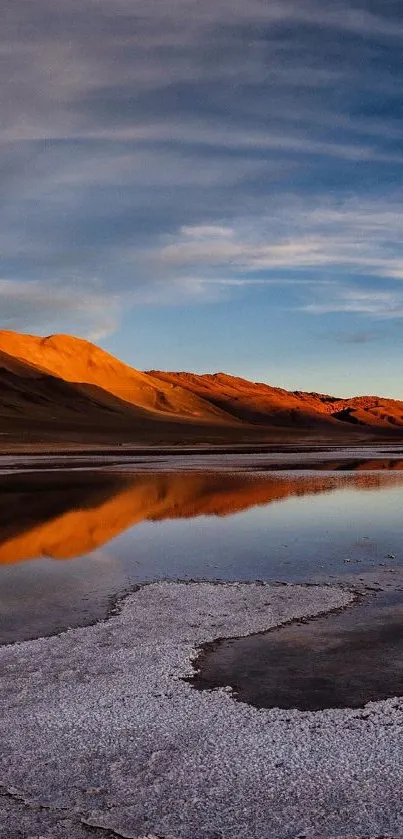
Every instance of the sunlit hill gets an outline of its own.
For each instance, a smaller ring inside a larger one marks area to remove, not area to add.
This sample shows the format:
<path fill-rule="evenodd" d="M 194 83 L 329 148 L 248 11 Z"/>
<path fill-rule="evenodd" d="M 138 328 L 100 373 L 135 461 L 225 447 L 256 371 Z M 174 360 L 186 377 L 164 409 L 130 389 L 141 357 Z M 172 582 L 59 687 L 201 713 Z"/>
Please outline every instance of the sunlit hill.
<path fill-rule="evenodd" d="M 185 372 L 137 371 L 89 342 L 62 334 L 43 338 L 0 330 L 0 434 L 3 442 L 27 442 L 116 443 L 120 441 L 129 443 L 232 442 L 302 438 L 338 439 L 347 437 L 369 439 L 400 434 L 403 426 L 403 402 L 372 396 L 363 396 L 346 399 L 316 393 L 289 391 L 262 383 L 256 383 L 222 373 L 201 375 Z"/>

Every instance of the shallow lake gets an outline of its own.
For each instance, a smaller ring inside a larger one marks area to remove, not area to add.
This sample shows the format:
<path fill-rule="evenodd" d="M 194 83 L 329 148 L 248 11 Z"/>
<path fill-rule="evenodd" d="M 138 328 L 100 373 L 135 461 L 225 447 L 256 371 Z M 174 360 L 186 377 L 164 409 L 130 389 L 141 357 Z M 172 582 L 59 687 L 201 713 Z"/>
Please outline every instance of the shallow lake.
<path fill-rule="evenodd" d="M 377 472 L 372 461 L 356 463 L 356 472 L 350 459 L 344 466 L 309 464 L 310 468 L 284 468 L 274 471 L 210 468 L 152 471 L 105 469 L 57 469 L 1 475 L 0 491 L 0 642 L 5 643 L 59 631 L 69 626 L 84 625 L 104 616 L 119 595 L 138 583 L 160 579 L 199 580 L 246 580 L 293 581 L 332 580 L 354 574 L 358 576 L 377 568 L 389 573 L 403 566 L 403 472 L 382 465 Z"/>

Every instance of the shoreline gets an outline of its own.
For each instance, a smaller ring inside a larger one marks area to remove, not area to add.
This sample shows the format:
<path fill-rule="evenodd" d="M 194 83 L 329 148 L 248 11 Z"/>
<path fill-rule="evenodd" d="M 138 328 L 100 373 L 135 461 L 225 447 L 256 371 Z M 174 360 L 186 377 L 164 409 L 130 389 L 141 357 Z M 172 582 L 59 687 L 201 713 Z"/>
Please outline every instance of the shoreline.
<path fill-rule="evenodd" d="M 391 443 L 380 442 L 376 443 L 328 444 L 283 445 L 269 444 L 262 446 L 225 446 L 137 447 L 126 446 L 91 448 L 76 447 L 68 449 L 59 448 L 55 449 L 43 448 L 18 449 L 3 451 L 0 447 L 0 470 L 6 468 L 11 470 L 24 463 L 27 468 L 37 468 L 43 465 L 48 469 L 79 465 L 84 467 L 136 465 L 140 467 L 146 463 L 157 464 L 163 459 L 172 459 L 172 466 L 179 464 L 181 460 L 188 459 L 189 467 L 200 464 L 205 457 L 208 464 L 221 466 L 228 462 L 219 458 L 232 458 L 230 465 L 242 467 L 260 465 L 264 456 L 270 468 L 281 468 L 285 463 L 291 469 L 323 462 L 334 459 L 361 459 L 403 458 L 403 441 Z M 218 464 L 214 462 L 215 457 L 219 459 Z M 242 459 L 236 461 L 237 456 Z"/>

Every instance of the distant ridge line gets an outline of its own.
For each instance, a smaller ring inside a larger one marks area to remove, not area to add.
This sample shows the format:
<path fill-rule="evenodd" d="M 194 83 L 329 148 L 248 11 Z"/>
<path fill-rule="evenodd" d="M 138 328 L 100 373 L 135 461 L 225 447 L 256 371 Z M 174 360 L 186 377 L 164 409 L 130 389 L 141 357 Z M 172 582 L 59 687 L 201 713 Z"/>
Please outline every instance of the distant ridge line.
<path fill-rule="evenodd" d="M 215 442 L 290 439 L 315 435 L 322 439 L 351 435 L 356 439 L 358 432 L 395 436 L 403 431 L 403 402 L 374 396 L 361 396 L 344 399 L 326 394 L 297 390 L 291 391 L 220 372 L 212 374 L 136 370 L 90 342 L 70 335 L 55 334 L 44 337 L 3 330 L 0 334 L 0 434 L 5 439 L 72 439 L 129 440 L 133 442 Z"/>

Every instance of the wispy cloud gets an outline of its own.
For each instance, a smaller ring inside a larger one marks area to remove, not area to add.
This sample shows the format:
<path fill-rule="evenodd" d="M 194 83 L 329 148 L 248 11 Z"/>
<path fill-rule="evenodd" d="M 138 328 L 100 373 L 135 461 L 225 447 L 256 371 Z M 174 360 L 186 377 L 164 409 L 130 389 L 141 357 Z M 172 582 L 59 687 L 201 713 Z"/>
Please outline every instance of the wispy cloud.
<path fill-rule="evenodd" d="M 0 303 L 2 328 L 21 329 L 22 322 L 26 331 L 32 330 L 46 333 L 51 323 L 53 332 L 72 332 L 79 325 L 81 334 L 91 340 L 99 340 L 114 332 L 118 322 L 119 307 L 113 297 L 97 293 L 95 288 L 91 294 L 88 290 L 82 292 L 39 282 L 25 281 L 13 281 L 2 279 L 0 283 Z"/>
<path fill-rule="evenodd" d="M 403 292 L 362 291 L 358 289 L 333 287 L 327 297 L 325 301 L 307 304 L 304 308 L 305 311 L 319 315 L 336 312 L 364 315 L 380 319 L 403 318 Z"/>
<path fill-rule="evenodd" d="M 323 272 L 344 269 L 350 276 L 373 277 L 395 280 L 403 279 L 403 203 L 399 196 L 386 202 L 377 201 L 364 203 L 354 200 L 321 203 L 312 207 L 312 202 L 298 202 L 293 206 L 291 198 L 279 208 L 277 218 L 244 219 L 239 229 L 208 226 L 187 226 L 179 230 L 175 237 L 160 249 L 159 258 L 163 265 L 180 269 L 184 267 L 203 272 L 220 268 L 226 273 L 240 274 L 266 271 L 268 280 L 277 272 L 280 279 L 286 279 L 284 271 L 303 272 L 312 269 L 312 283 L 326 276 Z"/>
<path fill-rule="evenodd" d="M 330 3 L 317 0 L 204 0 L 136 1 L 68 0 L 64 2 L 12 0 L 5 11 L 0 38 L 1 89 L 0 238 L 4 275 L 2 321 L 19 328 L 66 322 L 72 330 L 110 332 L 119 321 L 119 312 L 131 306 L 210 301 L 275 284 L 298 288 L 287 304 L 301 309 L 301 290 L 305 287 L 305 312 L 325 304 L 314 298 L 315 289 L 342 274 L 345 285 L 369 279 L 384 291 L 384 283 L 403 279 L 403 235 L 401 102 L 403 25 L 399 8 L 379 1 Z"/>

